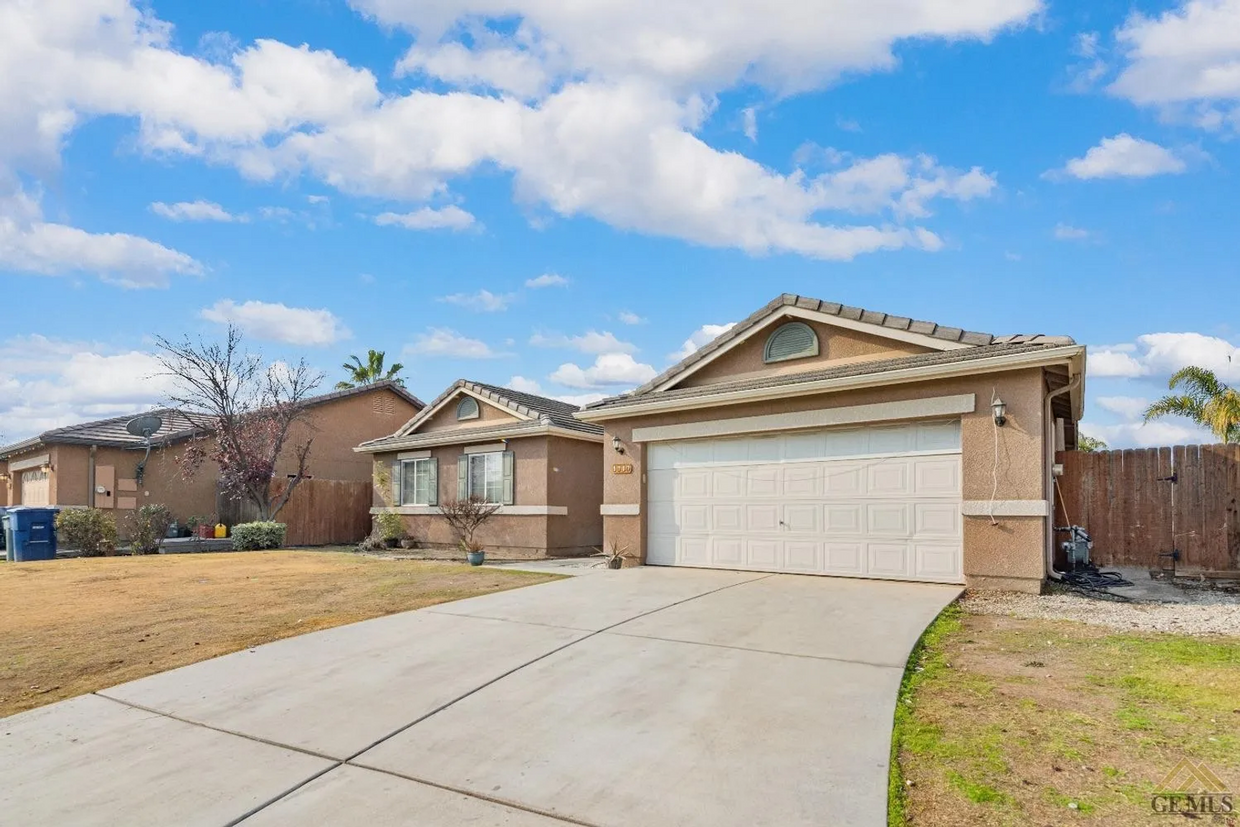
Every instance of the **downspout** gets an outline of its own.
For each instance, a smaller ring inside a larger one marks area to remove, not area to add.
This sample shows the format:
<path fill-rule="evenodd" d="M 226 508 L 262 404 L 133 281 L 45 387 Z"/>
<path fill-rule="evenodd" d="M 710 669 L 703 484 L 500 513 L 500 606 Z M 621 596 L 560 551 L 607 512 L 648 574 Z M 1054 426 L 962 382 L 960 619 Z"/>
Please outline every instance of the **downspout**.
<path fill-rule="evenodd" d="M 89 449 L 88 470 L 88 480 L 87 505 L 92 508 L 95 508 L 96 464 L 96 456 L 97 446 L 91 445 Z"/>
<path fill-rule="evenodd" d="M 1044 568 L 1047 579 L 1062 580 L 1053 569 L 1054 534 L 1053 527 L 1056 504 L 1055 493 L 1057 483 L 1054 478 L 1054 459 L 1055 447 L 1053 437 L 1047 441 L 1046 464 L 1050 510 L 1047 528 L 1047 538 L 1044 544 Z M 1075 390 L 1081 386 L 1084 376 L 1083 370 L 1063 387 L 1047 393 L 1044 400 L 1044 434 L 1048 426 L 1053 428 L 1052 401 L 1055 397 Z"/>

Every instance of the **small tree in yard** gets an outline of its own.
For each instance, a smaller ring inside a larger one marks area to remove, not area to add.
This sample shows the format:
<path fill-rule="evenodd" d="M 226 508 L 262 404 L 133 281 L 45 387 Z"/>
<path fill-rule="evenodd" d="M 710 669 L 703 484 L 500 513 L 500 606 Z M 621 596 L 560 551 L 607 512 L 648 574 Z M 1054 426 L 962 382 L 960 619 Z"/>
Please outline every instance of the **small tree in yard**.
<path fill-rule="evenodd" d="M 204 436 L 191 440 L 179 458 L 183 477 L 190 478 L 209 460 L 219 467 L 219 485 L 226 496 L 255 504 L 259 521 L 272 521 L 307 475 L 312 436 L 298 437 L 294 426 L 305 423 L 305 400 L 322 380 L 322 375 L 311 371 L 303 359 L 295 365 L 268 364 L 258 355 L 243 351 L 241 333 L 230 324 L 224 343 L 191 342 L 188 337 L 177 343 L 158 337 L 159 359 L 167 375 L 173 377 L 176 389 L 170 399 L 174 406 L 203 421 Z M 272 489 L 278 459 L 288 450 L 297 467 L 286 485 Z"/>
<path fill-rule="evenodd" d="M 474 552 L 482 550 L 482 546 L 474 541 L 474 535 L 477 529 L 494 515 L 501 506 L 495 503 L 490 503 L 480 496 L 475 495 L 466 499 L 450 500 L 439 505 L 439 511 L 457 536 L 458 543 L 464 552 Z"/>
<path fill-rule="evenodd" d="M 131 552 L 136 555 L 154 554 L 158 552 L 160 542 L 166 535 L 174 519 L 169 509 L 161 504 L 148 504 L 142 506 L 132 513 L 129 519 L 129 528 Z"/>

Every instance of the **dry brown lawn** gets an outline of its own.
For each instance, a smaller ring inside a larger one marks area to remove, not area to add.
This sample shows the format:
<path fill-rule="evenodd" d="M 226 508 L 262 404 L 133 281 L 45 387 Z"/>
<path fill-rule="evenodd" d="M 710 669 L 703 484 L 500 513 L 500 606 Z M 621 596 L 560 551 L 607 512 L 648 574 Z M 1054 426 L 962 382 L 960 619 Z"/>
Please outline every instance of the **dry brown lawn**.
<path fill-rule="evenodd" d="M 896 716 L 899 773 L 893 774 L 893 824 L 930 825 L 1154 825 L 1183 821 L 1185 817 L 1154 812 L 1152 799 L 1162 779 L 1184 758 L 1203 763 L 1227 784 L 1240 808 L 1240 639 L 1159 634 L 1128 634 L 1075 622 L 972 615 L 952 606 L 927 634 L 926 647 Z M 1195 823 L 1236 825 L 1237 814 L 1195 817 Z"/>
<path fill-rule="evenodd" d="M 380 560 L 346 553 L 278 551 L 274 552 L 78 559 L 41 563 L 0 565 L 0 717 L 277 639 L 434 604 L 552 580 L 554 576 L 469 567 L 462 564 Z"/>

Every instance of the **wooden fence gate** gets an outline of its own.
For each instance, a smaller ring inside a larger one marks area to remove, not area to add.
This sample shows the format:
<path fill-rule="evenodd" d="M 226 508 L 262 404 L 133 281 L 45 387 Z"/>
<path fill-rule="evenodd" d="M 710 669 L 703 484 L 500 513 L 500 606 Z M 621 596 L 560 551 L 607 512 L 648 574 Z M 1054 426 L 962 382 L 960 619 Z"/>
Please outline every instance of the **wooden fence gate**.
<path fill-rule="evenodd" d="M 360 542 L 371 530 L 372 483 L 368 481 L 351 481 L 308 479 L 300 483 L 287 504 L 276 517 L 277 522 L 287 523 L 287 546 L 314 546 L 351 544 Z M 255 519 L 256 511 L 251 503 L 231 500 L 218 496 L 218 510 L 221 521 L 230 526 Z"/>
<path fill-rule="evenodd" d="M 1076 524 L 1084 526 L 1094 539 L 1093 560 L 1100 565 L 1161 566 L 1160 553 L 1180 550 L 1180 567 L 1209 570 L 1240 570 L 1240 445 L 1214 444 L 1093 452 L 1061 452 L 1056 458 L 1064 467 L 1055 504 L 1056 525 Z"/>

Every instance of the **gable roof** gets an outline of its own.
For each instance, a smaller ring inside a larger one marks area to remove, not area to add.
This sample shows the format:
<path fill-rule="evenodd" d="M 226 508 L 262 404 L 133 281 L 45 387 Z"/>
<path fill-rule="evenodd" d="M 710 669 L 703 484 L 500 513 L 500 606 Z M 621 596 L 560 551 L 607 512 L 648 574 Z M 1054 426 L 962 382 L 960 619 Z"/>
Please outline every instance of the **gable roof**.
<path fill-rule="evenodd" d="M 400 448 L 427 442 L 446 443 L 477 440 L 489 436 L 496 437 L 546 432 L 550 429 L 559 429 L 602 438 L 602 427 L 582 421 L 573 416 L 581 409 L 574 404 L 484 383 L 461 379 L 455 382 L 393 435 L 364 443 L 355 450 L 372 452 Z M 463 393 L 513 413 L 520 421 L 511 423 L 505 422 L 487 426 L 477 426 L 419 435 L 417 429 L 440 410 L 454 397 Z"/>
<path fill-rule="evenodd" d="M 1072 345 L 1076 343 L 1069 337 L 1028 334 L 997 335 L 971 331 L 927 321 L 913 319 L 793 294 L 786 293 L 777 297 L 731 328 L 648 382 L 630 392 L 627 396 L 637 396 L 668 387 L 773 321 L 786 316 L 824 316 L 823 321 L 829 324 L 833 322 L 881 336 L 887 336 L 921 343 L 935 350 L 954 350 L 996 344 L 1039 344 Z"/>
<path fill-rule="evenodd" d="M 106 447 L 137 448 L 145 446 L 145 439 L 128 434 L 126 426 L 129 421 L 144 414 L 157 414 L 163 419 L 163 426 L 152 435 L 152 444 L 157 446 L 170 444 L 202 433 L 209 429 L 212 417 L 207 414 L 181 411 L 167 407 L 51 429 L 36 436 L 0 448 L 0 458 L 25 451 L 46 444 L 79 444 Z M 422 409 L 426 404 L 390 379 L 306 398 L 303 404 L 308 408 L 380 390 L 387 389 Z"/>

